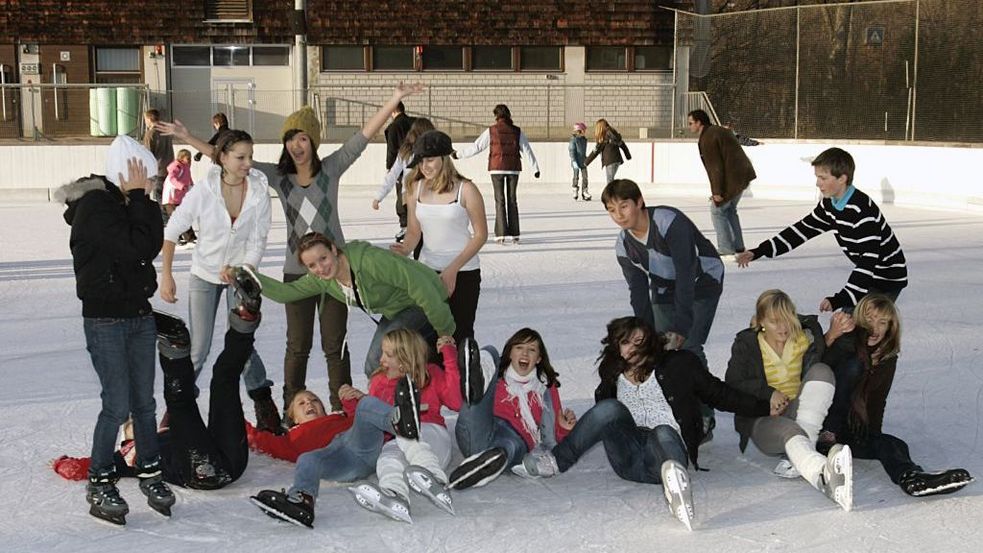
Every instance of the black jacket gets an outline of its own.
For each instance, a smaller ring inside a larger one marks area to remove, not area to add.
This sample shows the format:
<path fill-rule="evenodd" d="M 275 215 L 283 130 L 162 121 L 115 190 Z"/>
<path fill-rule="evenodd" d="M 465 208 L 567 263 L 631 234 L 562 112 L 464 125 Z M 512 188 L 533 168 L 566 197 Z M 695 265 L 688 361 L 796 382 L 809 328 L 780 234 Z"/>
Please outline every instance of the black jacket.
<path fill-rule="evenodd" d="M 774 389 L 768 385 L 764 369 L 762 354 L 757 336 L 758 330 L 750 327 L 737 333 L 732 347 L 732 351 L 725 377 L 727 384 L 766 402 L 770 402 Z M 803 356 L 802 365 L 802 377 L 813 364 L 821 361 L 825 350 L 824 336 L 816 315 L 799 315 L 798 318 L 810 344 Z M 735 430 L 741 435 L 740 446 L 742 453 L 748 442 L 753 424 L 753 417 L 735 416 L 734 420 Z"/>
<path fill-rule="evenodd" d="M 887 374 L 877 385 L 870 386 L 866 391 L 866 407 L 868 420 L 865 430 L 866 434 L 880 434 L 882 430 L 883 420 L 886 407 L 886 401 L 892 385 L 897 366 L 898 357 L 896 355 L 881 362 L 874 367 L 875 371 Z M 828 348 L 823 356 L 823 362 L 827 363 L 833 370 L 835 374 L 840 374 L 838 367 L 859 358 L 857 350 L 857 330 L 841 336 Z M 850 405 L 846 405 L 847 413 L 843 413 L 843 420 L 848 420 Z M 856 388 L 850 392 L 851 399 Z M 855 436 L 858 440 L 862 436 Z M 859 380 L 854 385 L 859 384 Z"/>
<path fill-rule="evenodd" d="M 690 351 L 680 350 L 668 352 L 662 362 L 655 367 L 653 374 L 657 379 L 671 408 L 694 466 L 698 468 L 698 448 L 704 436 L 700 402 L 716 409 L 751 417 L 768 416 L 770 412 L 769 400 L 761 400 L 728 386 L 705 369 L 697 356 Z M 617 379 L 602 381 L 595 391 L 595 402 L 605 399 L 617 399 Z"/>
<path fill-rule="evenodd" d="M 384 131 L 387 147 L 386 170 L 391 169 L 398 154 L 398 152 L 410 128 L 416 119 L 408 116 L 404 113 L 400 113 Z"/>
<path fill-rule="evenodd" d="M 68 205 L 63 218 L 72 227 L 70 241 L 76 280 L 77 296 L 83 301 L 83 317 L 133 317 L 152 314 L 152 309 L 148 300 L 157 289 L 156 273 L 153 263 L 163 244 L 163 224 L 159 205 L 148 198 L 142 190 L 132 190 L 125 196 L 119 188 L 102 176 L 93 175 L 68 184 L 58 190 L 55 197 Z"/>
<path fill-rule="evenodd" d="M 224 133 L 230 132 L 230 127 L 226 125 L 222 125 L 217 129 L 216 129 L 212 136 L 208 141 L 209 145 L 216 146 L 218 141 Z M 199 162 L 202 158 L 203 154 L 199 150 L 194 156 L 194 160 Z"/>
<path fill-rule="evenodd" d="M 620 152 L 623 151 L 626 159 L 630 160 L 631 156 L 627 146 L 623 141 L 621 135 L 615 131 L 609 130 L 605 135 L 604 140 L 596 144 L 595 148 L 591 154 L 586 159 L 585 165 L 589 165 L 598 155 L 601 155 L 602 168 L 603 167 L 616 163 L 622 163 L 623 159 Z"/>

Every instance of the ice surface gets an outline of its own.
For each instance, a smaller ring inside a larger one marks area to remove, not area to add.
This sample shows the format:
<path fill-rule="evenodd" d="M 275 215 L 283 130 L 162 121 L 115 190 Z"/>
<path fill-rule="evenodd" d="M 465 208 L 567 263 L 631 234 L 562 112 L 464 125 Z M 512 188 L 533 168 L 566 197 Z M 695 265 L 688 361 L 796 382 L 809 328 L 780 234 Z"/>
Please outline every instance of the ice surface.
<path fill-rule="evenodd" d="M 855 511 L 847 514 L 803 481 L 778 479 L 770 473 L 776 462 L 753 449 L 741 456 L 729 414 L 719 414 L 714 441 L 701 449 L 701 463 L 709 472 L 691 472 L 697 517 L 693 534 L 669 515 L 659 487 L 622 481 L 612 472 L 599 446 L 565 475 L 532 482 L 506 474 L 488 486 L 453 494 L 457 517 L 449 516 L 419 497 L 413 497 L 413 526 L 391 522 L 358 508 L 339 484 L 323 483 L 313 531 L 274 522 L 249 503 L 247 497 L 262 488 L 286 487 L 292 481 L 293 465 L 254 454 L 244 477 L 226 489 L 208 492 L 177 489 L 178 502 L 169 521 L 149 510 L 132 479 L 120 485 L 132 508 L 126 529 L 108 528 L 88 516 L 82 485 L 57 478 L 46 463 L 61 454 L 87 455 L 99 403 L 99 386 L 85 349 L 65 225 L 60 205 L 0 205 L 0 445 L 0 551 L 283 551 L 301 548 L 323 551 L 557 551 L 838 551 L 980 551 L 983 485 L 973 485 L 954 495 L 918 500 L 902 494 L 875 461 L 856 461 Z M 899 301 L 904 323 L 903 352 L 888 405 L 884 429 L 908 441 L 914 459 L 928 470 L 962 466 L 978 477 L 983 474 L 980 426 L 981 380 L 980 325 L 983 319 L 983 218 L 976 215 L 900 208 L 882 205 L 908 256 L 911 282 Z M 612 252 L 616 231 L 599 202 L 573 202 L 567 187 L 546 186 L 527 179 L 520 183 L 522 242 L 519 246 L 486 245 L 481 254 L 483 285 L 476 327 L 478 341 L 499 346 L 522 325 L 540 329 L 561 379 L 563 400 L 580 414 L 590 407 L 597 378 L 593 364 L 607 320 L 630 313 L 626 288 Z M 823 236 L 779 260 L 760 260 L 744 271 L 728 264 L 724 292 L 706 350 L 714 374 L 723 375 L 733 334 L 748 324 L 758 292 L 776 286 L 788 291 L 804 313 L 815 313 L 822 298 L 842 287 L 851 267 L 830 236 Z M 371 188 L 342 186 L 340 210 L 347 238 L 387 245 L 397 229 L 390 199 L 379 212 L 370 210 Z M 812 204 L 748 199 L 740 207 L 747 243 L 752 245 L 808 212 Z M 279 403 L 285 322 L 282 308 L 267 303 L 256 345 L 277 384 L 275 395 Z M 362 312 L 351 310 L 350 341 L 356 385 L 366 383 L 360 369 L 373 324 Z M 696 197 L 660 197 L 650 185 L 644 190 L 649 204 L 669 203 L 683 209 L 712 240 L 707 204 Z M 279 276 L 285 248 L 285 225 L 278 205 L 262 270 Z M 324 359 L 315 350 L 311 358 L 308 387 L 326 395 Z M 179 298 L 185 299 L 190 251 L 179 251 L 175 262 Z M 490 218 L 494 215 L 491 189 L 482 186 Z M 184 317 L 188 306 L 183 302 L 166 308 Z M 158 377 L 158 412 L 164 409 Z M 200 404 L 207 407 L 205 386 Z"/>

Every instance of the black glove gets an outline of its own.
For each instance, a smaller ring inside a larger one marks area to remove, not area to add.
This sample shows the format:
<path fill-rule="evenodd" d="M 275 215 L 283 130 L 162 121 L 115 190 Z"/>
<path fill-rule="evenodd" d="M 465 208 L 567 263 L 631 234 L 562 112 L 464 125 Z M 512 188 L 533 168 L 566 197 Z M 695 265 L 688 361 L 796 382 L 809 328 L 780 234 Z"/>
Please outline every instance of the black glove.
<path fill-rule="evenodd" d="M 536 171 L 534 174 L 534 177 L 537 179 L 541 178 L 540 177 L 540 171 Z"/>
<path fill-rule="evenodd" d="M 201 152 L 197 152 L 194 156 L 194 161 L 200 161 L 203 155 Z"/>
<path fill-rule="evenodd" d="M 633 157 L 629 154 L 625 154 L 626 160 L 631 160 L 632 158 Z"/>

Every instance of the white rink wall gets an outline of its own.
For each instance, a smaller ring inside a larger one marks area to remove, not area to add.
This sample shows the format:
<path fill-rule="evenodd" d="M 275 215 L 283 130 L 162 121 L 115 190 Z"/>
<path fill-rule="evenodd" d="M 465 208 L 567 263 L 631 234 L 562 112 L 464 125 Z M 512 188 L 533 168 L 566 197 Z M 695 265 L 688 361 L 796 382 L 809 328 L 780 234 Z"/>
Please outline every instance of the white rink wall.
<path fill-rule="evenodd" d="M 983 166 L 983 147 L 891 145 L 863 143 L 838 143 L 777 141 L 746 149 L 759 176 L 750 189 L 755 197 L 786 200 L 809 200 L 817 198 L 810 160 L 827 147 L 838 146 L 850 151 L 857 163 L 855 184 L 881 203 L 918 207 L 983 211 L 983 174 L 978 169 Z M 0 146 L 0 202 L 21 201 L 48 201 L 52 189 L 79 176 L 101 172 L 108 144 L 66 145 L 34 144 Z M 675 194 L 707 196 L 710 190 L 694 141 L 646 141 L 628 143 L 633 157 L 621 169 L 618 175 Z M 566 142 L 532 143 L 540 164 L 542 176 L 537 182 L 524 159 L 525 171 L 520 178 L 520 185 L 568 185 L 571 175 Z M 343 177 L 343 186 L 377 187 L 384 177 L 385 145 L 373 142 Z M 470 159 L 456 161 L 460 172 L 478 183 L 488 183 L 487 154 L 483 153 Z M 276 161 L 282 148 L 276 144 L 257 144 L 254 156 L 257 160 Z M 600 194 L 604 180 L 599 159 L 588 169 L 593 193 Z M 204 161 L 193 164 L 193 175 L 197 181 L 206 174 L 210 164 Z M 318 151 L 323 156 L 335 150 L 339 144 L 324 144 Z M 457 143 L 459 149 L 467 144 Z"/>

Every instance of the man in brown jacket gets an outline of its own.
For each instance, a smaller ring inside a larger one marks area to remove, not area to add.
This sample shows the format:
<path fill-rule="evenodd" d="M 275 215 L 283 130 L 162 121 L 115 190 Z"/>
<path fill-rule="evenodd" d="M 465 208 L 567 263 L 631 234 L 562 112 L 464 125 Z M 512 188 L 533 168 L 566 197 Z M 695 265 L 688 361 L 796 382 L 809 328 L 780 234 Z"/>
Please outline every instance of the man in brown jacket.
<path fill-rule="evenodd" d="M 718 252 L 721 256 L 737 254 L 745 250 L 737 207 L 743 192 L 756 175 L 753 167 L 734 134 L 729 129 L 711 124 L 708 114 L 702 110 L 694 110 L 688 114 L 688 125 L 691 132 L 698 135 L 698 145 L 702 161 L 707 172 L 711 187 L 711 218 L 717 237 Z"/>

